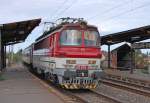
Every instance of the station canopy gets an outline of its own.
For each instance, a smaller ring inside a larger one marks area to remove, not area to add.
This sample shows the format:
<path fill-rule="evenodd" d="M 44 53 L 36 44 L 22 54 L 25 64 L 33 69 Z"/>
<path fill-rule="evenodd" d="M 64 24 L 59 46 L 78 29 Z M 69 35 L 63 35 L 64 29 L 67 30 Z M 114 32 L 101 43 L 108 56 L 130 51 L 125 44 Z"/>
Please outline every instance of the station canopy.
<path fill-rule="evenodd" d="M 41 19 L 32 19 L 34 20 L 29 20 L 25 21 L 15 22 L 11 23 L 3 24 L 0 25 L 1 35 L 2 44 L 5 45 L 9 45 L 18 43 L 23 42 L 32 31 L 36 26 L 38 26 L 41 21 Z"/>
<path fill-rule="evenodd" d="M 104 36 L 101 37 L 101 45 L 111 45 L 123 42 L 127 42 L 131 43 L 138 42 L 143 40 L 150 39 L 150 25 L 148 26 L 146 26 L 138 28 L 125 31 L 111 34 Z"/>

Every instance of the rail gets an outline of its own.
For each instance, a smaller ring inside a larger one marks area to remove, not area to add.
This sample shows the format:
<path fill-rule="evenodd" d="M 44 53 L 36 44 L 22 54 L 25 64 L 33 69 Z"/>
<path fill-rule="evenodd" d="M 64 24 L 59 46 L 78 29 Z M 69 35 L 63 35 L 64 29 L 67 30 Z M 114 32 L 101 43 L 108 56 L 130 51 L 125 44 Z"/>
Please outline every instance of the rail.
<path fill-rule="evenodd" d="M 133 82 L 135 83 L 131 82 L 133 80 L 130 80 L 130 83 L 128 79 L 128 81 L 126 80 L 115 79 L 117 78 L 113 79 L 115 78 L 110 78 L 106 77 L 108 78 L 104 78 L 98 81 L 100 82 L 107 85 L 122 89 L 127 90 L 131 92 L 146 96 L 150 97 L 150 87 L 149 87 L 146 85 L 139 85 L 142 84 L 138 82 L 140 81 L 136 82 L 135 81 Z"/>

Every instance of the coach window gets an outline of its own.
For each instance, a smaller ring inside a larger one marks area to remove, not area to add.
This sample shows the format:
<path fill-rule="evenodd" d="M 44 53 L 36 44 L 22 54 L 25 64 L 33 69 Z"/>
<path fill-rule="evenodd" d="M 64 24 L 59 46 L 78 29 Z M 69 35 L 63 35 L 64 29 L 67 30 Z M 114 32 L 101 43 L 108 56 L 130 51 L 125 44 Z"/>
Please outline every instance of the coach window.
<path fill-rule="evenodd" d="M 68 45 L 77 46 L 82 44 L 82 35 L 81 31 L 77 30 L 65 30 L 61 33 L 60 40 L 61 45 Z"/>

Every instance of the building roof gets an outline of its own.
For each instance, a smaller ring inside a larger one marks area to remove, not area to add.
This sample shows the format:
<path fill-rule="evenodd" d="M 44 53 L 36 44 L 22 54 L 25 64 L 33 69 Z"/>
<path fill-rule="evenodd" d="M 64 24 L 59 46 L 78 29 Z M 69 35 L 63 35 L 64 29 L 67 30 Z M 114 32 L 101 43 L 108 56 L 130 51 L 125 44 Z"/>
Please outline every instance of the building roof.
<path fill-rule="evenodd" d="M 125 43 L 125 44 L 122 45 L 116 48 L 111 51 L 112 52 L 121 51 L 119 50 L 123 51 L 125 50 L 126 51 L 131 51 L 131 46 Z"/>
<path fill-rule="evenodd" d="M 19 43 L 24 41 L 31 32 L 36 26 L 38 26 L 41 21 L 41 19 L 35 19 L 31 20 L 24 21 L 9 23 L 5 24 L 1 24 L 1 30 L 2 44 L 7 45 Z"/>
<path fill-rule="evenodd" d="M 138 42 L 143 40 L 150 39 L 150 25 L 148 26 L 146 26 L 138 28 L 125 31 L 111 34 L 104 36 L 101 37 L 101 44 L 104 45 L 111 45 L 123 42 L 127 42 L 131 43 Z"/>

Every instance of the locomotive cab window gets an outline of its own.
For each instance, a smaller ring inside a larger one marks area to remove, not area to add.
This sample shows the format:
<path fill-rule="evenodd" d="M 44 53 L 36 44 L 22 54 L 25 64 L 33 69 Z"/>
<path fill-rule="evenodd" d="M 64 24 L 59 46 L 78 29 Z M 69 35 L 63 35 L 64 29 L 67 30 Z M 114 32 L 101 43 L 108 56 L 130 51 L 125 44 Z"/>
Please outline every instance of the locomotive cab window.
<path fill-rule="evenodd" d="M 96 47 L 100 46 L 99 41 L 100 37 L 99 39 L 99 33 L 96 31 L 85 31 L 84 34 L 84 45 L 87 46 L 98 46 Z"/>
<path fill-rule="evenodd" d="M 60 37 L 60 41 L 61 45 L 67 45 L 65 46 L 69 45 L 78 46 L 82 44 L 82 32 L 78 30 L 75 30 L 71 29 L 69 30 L 65 30 L 61 33 Z"/>

